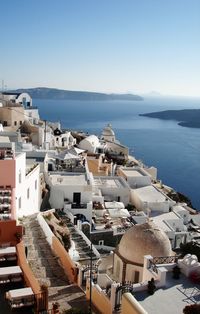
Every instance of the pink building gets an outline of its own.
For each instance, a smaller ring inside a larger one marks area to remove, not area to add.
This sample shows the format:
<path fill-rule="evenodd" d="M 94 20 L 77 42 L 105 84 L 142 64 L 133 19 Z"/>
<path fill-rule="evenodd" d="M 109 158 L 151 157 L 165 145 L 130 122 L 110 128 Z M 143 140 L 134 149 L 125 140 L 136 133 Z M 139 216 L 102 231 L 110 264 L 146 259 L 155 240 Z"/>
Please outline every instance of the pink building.
<path fill-rule="evenodd" d="M 16 219 L 16 215 L 15 192 L 15 187 L 16 189 L 15 182 L 16 182 L 15 177 L 15 170 L 16 164 L 14 152 L 13 147 L 11 143 L 0 143 L 0 219 L 3 220 L 12 219 Z"/>

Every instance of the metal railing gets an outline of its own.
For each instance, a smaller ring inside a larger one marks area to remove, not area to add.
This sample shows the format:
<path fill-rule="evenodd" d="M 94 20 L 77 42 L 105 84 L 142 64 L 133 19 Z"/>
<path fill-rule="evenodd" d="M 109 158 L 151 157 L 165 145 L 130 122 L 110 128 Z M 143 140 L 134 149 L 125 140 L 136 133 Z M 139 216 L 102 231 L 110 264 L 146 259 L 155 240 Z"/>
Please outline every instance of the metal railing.
<path fill-rule="evenodd" d="M 165 264 L 176 263 L 178 259 L 178 257 L 176 254 L 175 256 L 171 256 L 159 257 L 154 257 L 152 261 L 155 264 Z"/>

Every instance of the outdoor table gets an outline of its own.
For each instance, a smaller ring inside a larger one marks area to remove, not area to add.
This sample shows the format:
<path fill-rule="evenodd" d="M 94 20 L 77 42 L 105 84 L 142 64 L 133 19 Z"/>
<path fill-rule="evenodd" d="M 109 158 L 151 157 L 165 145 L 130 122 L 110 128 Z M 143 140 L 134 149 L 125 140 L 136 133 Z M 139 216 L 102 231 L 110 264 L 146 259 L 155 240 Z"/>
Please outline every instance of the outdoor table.
<path fill-rule="evenodd" d="M 0 267 L 0 278 L 3 277 L 13 275 L 18 275 L 22 274 L 22 271 L 20 267 L 18 266 L 12 266 L 8 267 Z"/>
<path fill-rule="evenodd" d="M 7 292 L 6 293 L 6 298 L 10 301 L 10 305 L 12 309 L 24 307 L 29 306 L 33 306 L 34 304 L 34 295 L 33 291 L 29 286 L 28 288 L 24 288 L 18 289 L 10 290 Z"/>
<path fill-rule="evenodd" d="M 19 299 L 32 296 L 34 295 L 33 290 L 29 287 L 25 288 L 10 290 L 7 292 L 7 296 L 8 298 L 13 300 L 14 299 Z"/>
<path fill-rule="evenodd" d="M 3 256 L 11 255 L 15 255 L 16 253 L 16 247 L 14 246 L 10 246 L 12 247 L 0 248 L 0 257 Z"/>

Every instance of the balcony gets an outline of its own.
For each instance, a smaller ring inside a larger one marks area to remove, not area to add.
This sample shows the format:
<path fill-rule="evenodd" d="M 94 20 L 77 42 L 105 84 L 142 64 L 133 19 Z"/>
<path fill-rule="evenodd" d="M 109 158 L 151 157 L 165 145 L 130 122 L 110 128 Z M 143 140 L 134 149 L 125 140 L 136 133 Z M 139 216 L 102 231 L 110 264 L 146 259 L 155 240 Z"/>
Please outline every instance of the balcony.
<path fill-rule="evenodd" d="M 1 149 L 0 152 L 0 158 L 1 160 L 8 159 L 13 159 L 14 155 L 13 151 L 11 150 L 13 149 Z"/>
<path fill-rule="evenodd" d="M 68 210 L 73 209 L 87 209 L 87 203 L 83 204 L 85 203 L 80 203 L 80 204 L 68 202 L 64 202 L 64 208 Z"/>

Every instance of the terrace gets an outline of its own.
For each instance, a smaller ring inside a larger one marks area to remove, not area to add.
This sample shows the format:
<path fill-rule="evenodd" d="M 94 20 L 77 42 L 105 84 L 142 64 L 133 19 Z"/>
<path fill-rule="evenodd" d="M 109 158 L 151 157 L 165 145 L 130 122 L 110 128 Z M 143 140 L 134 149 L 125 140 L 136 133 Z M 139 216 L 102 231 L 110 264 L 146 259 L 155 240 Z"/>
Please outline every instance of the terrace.
<path fill-rule="evenodd" d="M 106 202 L 103 204 L 94 202 L 93 205 L 93 218 L 95 225 L 93 232 L 105 231 L 107 230 L 108 231 L 112 230 L 114 235 L 119 234 L 123 234 L 128 228 L 132 227 L 134 223 L 133 222 L 131 215 L 125 207 L 124 209 L 124 204 L 121 202 L 117 202 L 113 201 L 115 202 Z"/>
<path fill-rule="evenodd" d="M 25 287 L 25 284 L 23 275 L 23 271 L 21 267 L 17 265 L 17 252 L 15 246 L 10 246 L 9 247 L 10 243 L 3 243 L 0 248 L 0 305 L 2 313 L 7 314 L 12 313 L 13 308 L 17 314 L 19 310 L 20 313 L 32 313 L 32 309 L 35 304 L 35 297 L 33 292 L 30 287 Z"/>
<path fill-rule="evenodd" d="M 168 313 L 178 314 L 182 313 L 185 306 L 195 303 L 200 303 L 200 291 L 198 287 L 194 286 L 194 283 L 188 280 L 186 276 L 182 274 L 179 280 L 173 278 L 172 272 L 167 272 L 166 283 L 165 287 L 157 289 L 153 295 L 149 295 L 146 291 L 142 291 L 134 292 L 134 296 L 137 300 L 149 314 L 170 314 Z"/>

